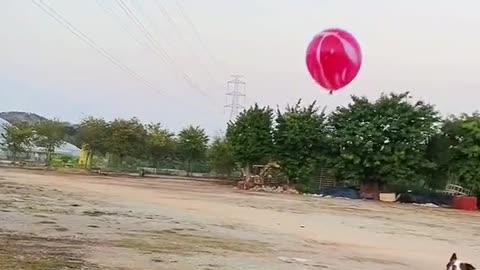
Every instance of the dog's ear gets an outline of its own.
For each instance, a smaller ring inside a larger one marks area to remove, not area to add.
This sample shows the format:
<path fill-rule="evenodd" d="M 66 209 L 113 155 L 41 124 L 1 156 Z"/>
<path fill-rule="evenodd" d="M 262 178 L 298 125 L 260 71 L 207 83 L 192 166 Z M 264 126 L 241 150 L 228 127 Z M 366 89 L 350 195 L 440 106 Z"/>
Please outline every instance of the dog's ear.
<path fill-rule="evenodd" d="M 460 269 L 463 270 L 475 270 L 476 268 L 471 265 L 472 264 L 466 263 L 460 263 Z"/>
<path fill-rule="evenodd" d="M 456 261 L 457 260 L 457 256 L 456 253 L 453 253 L 450 259 L 450 261 Z"/>

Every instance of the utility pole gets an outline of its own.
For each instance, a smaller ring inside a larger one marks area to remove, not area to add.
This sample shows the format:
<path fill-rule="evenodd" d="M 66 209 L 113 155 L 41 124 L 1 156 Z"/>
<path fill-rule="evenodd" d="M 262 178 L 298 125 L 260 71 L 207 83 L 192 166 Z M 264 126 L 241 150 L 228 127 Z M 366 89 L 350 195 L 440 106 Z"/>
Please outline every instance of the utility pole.
<path fill-rule="evenodd" d="M 245 108 L 240 104 L 240 98 L 246 96 L 245 93 L 246 83 L 243 81 L 239 79 L 243 77 L 242 75 L 231 75 L 233 79 L 227 82 L 227 87 L 228 91 L 226 95 L 228 96 L 226 97 L 231 97 L 231 101 L 229 104 L 225 105 L 225 107 L 230 108 L 230 112 L 229 121 L 234 120 L 234 119 L 239 113 L 240 109 L 241 109 Z"/>

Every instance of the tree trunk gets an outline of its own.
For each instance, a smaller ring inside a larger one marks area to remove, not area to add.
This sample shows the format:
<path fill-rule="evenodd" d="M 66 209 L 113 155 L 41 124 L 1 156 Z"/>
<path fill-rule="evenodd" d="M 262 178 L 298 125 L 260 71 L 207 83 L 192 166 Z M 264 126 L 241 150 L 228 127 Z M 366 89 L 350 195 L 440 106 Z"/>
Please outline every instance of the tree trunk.
<path fill-rule="evenodd" d="M 192 168 L 191 160 L 187 160 L 187 176 L 191 176 L 191 172 Z"/>
<path fill-rule="evenodd" d="M 90 153 L 88 150 L 86 157 L 84 161 L 83 167 L 84 169 L 88 169 L 88 164 L 90 157 Z"/>
<path fill-rule="evenodd" d="M 122 170 L 123 169 L 123 165 L 124 157 L 122 154 L 119 158 L 119 169 Z"/>
<path fill-rule="evenodd" d="M 51 166 L 51 154 L 52 154 L 50 150 L 47 150 L 47 153 L 46 164 L 49 169 Z"/>
<path fill-rule="evenodd" d="M 249 178 L 251 174 L 250 166 L 248 162 L 244 168 L 243 172 L 246 179 L 250 179 Z"/>
<path fill-rule="evenodd" d="M 93 150 L 90 150 L 87 156 L 86 164 L 85 165 L 86 169 L 90 170 L 91 168 L 91 166 L 93 158 Z"/>

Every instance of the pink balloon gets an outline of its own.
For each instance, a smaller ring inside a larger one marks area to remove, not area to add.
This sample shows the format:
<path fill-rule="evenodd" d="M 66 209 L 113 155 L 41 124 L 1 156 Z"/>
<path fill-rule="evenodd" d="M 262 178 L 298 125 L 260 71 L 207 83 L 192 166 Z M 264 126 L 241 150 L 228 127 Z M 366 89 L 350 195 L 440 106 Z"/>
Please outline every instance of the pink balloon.
<path fill-rule="evenodd" d="M 309 45 L 306 58 L 307 66 L 310 74 L 316 82 L 331 93 L 344 87 L 350 83 L 357 75 L 360 69 L 362 62 L 362 55 L 360 46 L 354 37 L 349 33 L 340 29 L 328 29 L 316 35 Z"/>

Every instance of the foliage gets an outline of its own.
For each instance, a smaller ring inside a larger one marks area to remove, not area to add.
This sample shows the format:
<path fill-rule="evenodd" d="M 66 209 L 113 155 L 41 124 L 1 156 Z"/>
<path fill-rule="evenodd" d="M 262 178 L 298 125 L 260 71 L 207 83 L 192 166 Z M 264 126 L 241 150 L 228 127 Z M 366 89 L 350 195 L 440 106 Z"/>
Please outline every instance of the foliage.
<path fill-rule="evenodd" d="M 209 149 L 209 160 L 212 166 L 213 170 L 217 173 L 224 175 L 229 176 L 231 175 L 235 167 L 235 162 L 233 154 L 233 150 L 232 146 L 229 141 L 224 138 L 216 137 Z"/>
<path fill-rule="evenodd" d="M 110 123 L 110 126 L 108 136 L 108 141 L 106 144 L 106 148 L 109 153 L 117 157 L 118 157 L 120 163 L 122 163 L 125 157 L 142 157 L 144 154 L 145 145 L 147 133 L 142 123 L 136 118 L 132 118 L 128 120 L 122 119 L 116 119 Z"/>
<path fill-rule="evenodd" d="M 442 169 L 448 172 L 449 180 L 453 182 L 457 182 L 464 187 L 472 189 L 476 193 L 480 193 L 480 114 L 476 113 L 471 115 L 461 115 L 460 117 L 448 119 L 442 129 L 442 133 L 448 144 L 448 155 Z"/>
<path fill-rule="evenodd" d="M 16 160 L 18 156 L 27 152 L 32 145 L 33 139 L 33 135 L 34 135 L 32 127 L 28 123 L 20 122 L 14 125 L 9 125 L 5 124 L 3 127 L 6 132 L 1 134 L 4 140 L 2 144 L 12 155 L 14 160 Z"/>
<path fill-rule="evenodd" d="M 426 158 L 427 141 L 438 132 L 439 115 L 432 106 L 421 101 L 412 103 L 408 93 L 384 95 L 374 102 L 370 102 L 366 97 L 352 97 L 353 102 L 346 107 L 339 107 L 330 115 L 330 123 L 332 130 L 333 142 L 337 149 L 338 158 L 335 162 L 337 171 L 342 178 L 364 181 L 382 181 L 395 186 L 411 186 L 422 185 L 429 171 L 434 168 L 434 164 Z"/>
<path fill-rule="evenodd" d="M 276 160 L 281 166 L 283 172 L 288 178 L 290 182 L 307 186 L 314 178 L 314 174 L 318 164 L 323 164 L 328 161 L 329 147 L 329 137 L 326 123 L 327 121 L 324 111 L 319 112 L 314 102 L 306 107 L 301 107 L 301 99 L 294 107 L 287 106 L 286 111 L 282 113 L 278 109 L 276 121 L 276 127 L 273 134 L 276 151 Z"/>
<path fill-rule="evenodd" d="M 45 148 L 47 155 L 47 164 L 50 165 L 51 157 L 55 150 L 63 144 L 66 136 L 66 131 L 65 124 L 56 120 L 49 120 L 51 121 L 46 121 L 38 123 L 34 126 L 35 134 L 36 132 L 35 143 L 36 145 Z"/>
<path fill-rule="evenodd" d="M 69 156 L 56 155 L 52 155 L 51 166 L 56 167 L 66 167 L 73 168 L 77 166 L 78 164 L 78 158 L 74 158 Z"/>
<path fill-rule="evenodd" d="M 426 151 L 426 155 L 429 161 L 435 164 L 435 168 L 431 170 L 426 180 L 426 184 L 429 188 L 438 189 L 444 189 L 449 180 L 449 168 L 452 158 L 451 156 L 452 152 L 450 148 L 451 144 L 450 140 L 442 133 L 438 133 L 431 137 L 428 143 Z M 444 129 L 448 123 L 445 123 L 442 129 Z"/>
<path fill-rule="evenodd" d="M 248 173 L 252 165 L 266 163 L 271 159 L 274 149 L 272 130 L 273 119 L 273 111 L 268 107 L 260 108 L 257 103 L 254 106 L 243 112 L 237 117 L 235 121 L 228 124 L 227 131 L 227 140 L 231 143 L 235 160 L 239 162 L 242 166 L 246 168 Z"/>
<path fill-rule="evenodd" d="M 146 144 L 146 150 L 148 154 L 151 161 L 158 165 L 160 161 L 173 160 L 175 156 L 176 146 L 177 148 L 175 137 L 174 139 L 175 134 L 164 128 L 159 124 L 150 124 L 146 126 L 147 135 Z"/>
<path fill-rule="evenodd" d="M 82 143 L 81 147 L 85 147 L 87 149 L 91 151 L 91 153 L 105 154 L 107 150 L 107 143 L 109 139 L 109 125 L 105 120 L 101 118 L 88 117 L 83 119 L 80 125 L 78 132 L 78 140 Z"/>
<path fill-rule="evenodd" d="M 81 144 L 79 136 L 80 136 L 80 125 L 73 125 L 67 122 L 65 123 L 66 129 L 66 134 L 65 141 L 80 148 L 82 148 L 82 144 Z"/>
<path fill-rule="evenodd" d="M 46 149 L 48 165 L 76 166 L 77 160 L 65 157 L 52 157 L 52 153 L 67 139 L 79 146 L 86 145 L 96 156 L 90 157 L 104 164 L 119 164 L 133 172 L 140 166 L 150 166 L 154 164 L 172 174 L 183 169 L 207 172 L 212 169 L 219 174 L 230 175 L 237 164 L 249 170 L 252 165 L 275 161 L 281 165 L 282 173 L 304 193 L 312 190 L 317 170 L 332 166 L 340 180 L 385 182 L 391 187 L 404 187 L 410 189 L 443 189 L 447 182 L 457 183 L 480 194 L 480 114 L 475 114 L 450 117 L 441 122 L 438 114 L 431 105 L 413 101 L 407 93 L 383 95 L 376 100 L 353 96 L 351 103 L 344 107 L 339 107 L 327 116 L 324 112 L 315 107 L 315 103 L 303 106 L 300 101 L 293 106 L 287 106 L 284 111 L 277 110 L 275 124 L 273 112 L 269 107 L 261 107 L 256 104 L 240 114 L 236 119 L 228 124 L 225 138 L 215 138 L 210 147 L 204 130 L 199 127 L 186 127 L 177 136 L 159 124 L 143 125 L 136 117 L 128 120 L 120 119 L 108 122 L 100 118 L 89 117 L 83 120 L 80 125 L 66 125 L 58 121 L 41 121 L 35 124 L 17 123 L 13 126 L 6 125 L 2 144 L 15 159 L 35 144 Z"/>
<path fill-rule="evenodd" d="M 188 166 L 188 171 L 191 172 L 191 162 L 199 161 L 205 158 L 207 153 L 208 136 L 206 134 L 204 129 L 197 127 L 190 126 L 186 128 L 181 131 L 178 136 L 178 147 L 179 153 L 183 160 L 187 162 Z"/>

